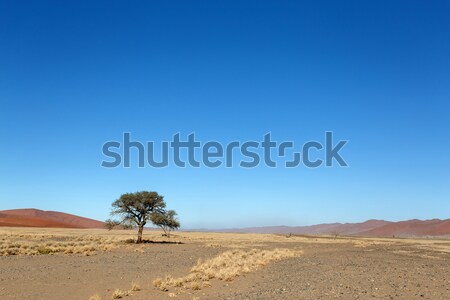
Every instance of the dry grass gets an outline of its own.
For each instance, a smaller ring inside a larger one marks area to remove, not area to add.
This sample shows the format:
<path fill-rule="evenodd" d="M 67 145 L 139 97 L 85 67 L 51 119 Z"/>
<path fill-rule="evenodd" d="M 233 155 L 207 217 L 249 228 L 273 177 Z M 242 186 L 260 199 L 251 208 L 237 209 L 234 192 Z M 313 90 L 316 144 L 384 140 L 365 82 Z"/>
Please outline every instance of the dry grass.
<path fill-rule="evenodd" d="M 153 285 L 164 291 L 168 291 L 169 287 L 180 287 L 194 290 L 198 290 L 211 285 L 209 281 L 212 279 L 217 279 L 227 281 L 231 281 L 236 277 L 256 270 L 266 265 L 271 262 L 283 259 L 299 256 L 304 252 L 301 250 L 280 249 L 266 250 L 252 249 L 248 251 L 240 250 L 227 251 L 215 257 L 204 262 L 200 261 L 193 267 L 187 276 L 178 278 L 174 278 L 169 275 L 164 278 L 158 278 L 153 281 Z"/>
<path fill-rule="evenodd" d="M 89 300 L 101 300 L 101 297 L 97 294 L 95 295 L 90 297 Z"/>
<path fill-rule="evenodd" d="M 142 291 L 140 285 L 134 282 L 132 282 L 130 290 L 125 290 L 115 289 L 112 295 L 112 299 L 118 299 L 126 297 L 132 295 L 132 292 Z"/>
<path fill-rule="evenodd" d="M 135 230 L 115 230 L 109 231 L 105 229 L 86 229 L 28 228 L 0 227 L 0 255 L 27 255 L 50 254 L 79 254 L 90 255 L 100 251 L 107 251 L 120 247 L 124 247 L 139 253 L 145 253 L 144 246 L 133 244 L 137 234 Z M 314 243 L 341 243 L 352 242 L 343 238 L 332 240 L 328 238 L 300 236 L 292 236 L 288 238 L 284 235 L 260 234 L 221 233 L 205 232 L 178 232 L 170 237 L 170 241 L 174 243 L 196 243 L 213 248 L 244 249 L 262 247 L 268 243 L 297 243 L 301 242 Z M 155 242 L 167 242 L 167 238 L 161 236 L 161 231 L 145 230 L 143 239 Z"/>
<path fill-rule="evenodd" d="M 138 245 L 134 244 L 136 233 L 134 230 L 117 230 L 109 231 L 102 229 L 67 229 L 45 228 L 26 228 L 0 227 L 0 256 L 23 255 L 73 254 L 90 255 L 100 252 L 107 251 L 120 247 L 128 248 L 136 252 L 141 254 L 145 253 L 144 245 Z M 156 242 L 161 241 L 167 241 L 167 239 L 161 237 L 160 231 L 150 231 L 149 234 L 144 234 L 145 238 Z M 174 238 L 172 241 L 177 242 Z"/>
<path fill-rule="evenodd" d="M 141 289 L 140 285 L 134 282 L 132 284 L 131 291 L 140 291 Z"/>
<path fill-rule="evenodd" d="M 67 229 L 45 228 L 26 228 L 0 227 L 0 256 L 19 255 L 64 254 L 92 255 L 98 252 L 109 251 L 116 248 L 121 247 L 144 255 L 147 245 L 137 245 L 133 243 L 136 236 L 136 230 L 115 230 L 109 231 L 105 229 Z M 198 232 L 178 232 L 171 237 L 170 241 L 177 243 L 197 243 L 209 248 L 240 249 L 261 248 L 269 244 L 273 245 L 291 243 L 295 244 L 302 243 L 349 243 L 362 248 L 372 245 L 383 244 L 409 244 L 429 250 L 433 250 L 441 252 L 450 252 L 450 241 L 441 239 L 412 239 L 372 238 L 340 237 L 336 239 L 324 236 L 306 236 L 292 235 L 288 237 L 283 235 Z M 161 236 L 161 232 L 146 230 L 144 234 L 144 239 L 156 242 L 163 241 L 167 242 L 167 238 Z"/>
<path fill-rule="evenodd" d="M 118 289 L 117 289 L 113 292 L 112 297 L 112 299 L 119 299 L 130 295 L 130 292 L 129 291 L 125 291 Z"/>
<path fill-rule="evenodd" d="M 38 234 L 7 234 L 5 235 L 0 235 L 0 256 L 21 255 L 40 255 L 61 253 L 64 254 L 74 254 L 91 255 L 99 251 L 108 251 L 117 247 L 120 243 L 120 241 L 114 239 L 94 236 L 89 235 L 85 236 Z"/>

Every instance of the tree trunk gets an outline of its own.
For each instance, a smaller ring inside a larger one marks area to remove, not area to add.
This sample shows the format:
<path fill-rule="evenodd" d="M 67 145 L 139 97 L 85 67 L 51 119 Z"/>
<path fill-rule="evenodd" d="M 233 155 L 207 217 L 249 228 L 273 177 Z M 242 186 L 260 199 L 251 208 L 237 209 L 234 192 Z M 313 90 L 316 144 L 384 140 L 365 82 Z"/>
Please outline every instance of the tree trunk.
<path fill-rule="evenodd" d="M 142 243 L 142 237 L 144 225 L 138 225 L 138 235 L 136 243 Z"/>

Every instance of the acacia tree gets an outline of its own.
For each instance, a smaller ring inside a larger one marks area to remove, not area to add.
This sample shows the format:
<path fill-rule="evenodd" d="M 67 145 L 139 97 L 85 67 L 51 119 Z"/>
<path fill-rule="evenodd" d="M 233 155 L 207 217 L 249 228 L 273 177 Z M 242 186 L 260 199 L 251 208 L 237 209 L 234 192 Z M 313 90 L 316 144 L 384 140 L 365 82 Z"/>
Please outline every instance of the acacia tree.
<path fill-rule="evenodd" d="M 163 213 L 153 213 L 151 217 L 151 222 L 152 220 L 153 224 L 161 228 L 164 232 L 167 237 L 170 237 L 170 231 L 178 229 L 180 227 L 180 223 L 179 222 L 176 218 L 177 213 L 173 210 L 169 210 Z"/>
<path fill-rule="evenodd" d="M 113 202 L 111 214 L 113 216 L 118 216 L 120 220 L 116 221 L 119 224 L 129 225 L 134 223 L 138 228 L 138 235 L 136 243 L 141 243 L 143 230 L 148 221 L 151 221 L 151 216 L 154 214 L 164 214 L 166 205 L 164 197 L 156 192 L 141 191 L 139 192 L 122 194 L 120 198 Z"/>

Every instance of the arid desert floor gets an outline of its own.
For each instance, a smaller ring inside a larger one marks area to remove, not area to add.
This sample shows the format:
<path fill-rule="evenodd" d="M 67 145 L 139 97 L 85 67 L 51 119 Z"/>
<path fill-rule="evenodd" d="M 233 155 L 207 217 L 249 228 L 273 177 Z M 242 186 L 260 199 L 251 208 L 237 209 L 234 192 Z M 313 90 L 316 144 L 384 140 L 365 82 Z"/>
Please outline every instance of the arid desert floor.
<path fill-rule="evenodd" d="M 170 238 L 162 237 L 160 231 L 146 231 L 144 235 L 147 243 L 139 245 L 132 243 L 136 232 L 122 230 L 11 228 L 0 228 L 0 299 L 44 299 L 48 300 L 73 299 L 91 300 L 110 299 L 310 299 L 450 299 L 450 239 L 399 239 L 338 237 L 292 236 L 278 235 L 177 232 Z"/>

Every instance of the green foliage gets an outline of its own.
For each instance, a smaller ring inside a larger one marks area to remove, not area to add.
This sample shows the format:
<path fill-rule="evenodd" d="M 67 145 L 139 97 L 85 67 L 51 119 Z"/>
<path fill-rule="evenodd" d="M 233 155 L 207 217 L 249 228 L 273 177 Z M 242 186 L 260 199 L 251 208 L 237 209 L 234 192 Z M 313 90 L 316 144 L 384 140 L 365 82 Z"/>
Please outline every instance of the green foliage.
<path fill-rule="evenodd" d="M 166 205 L 164 201 L 164 197 L 155 192 L 141 191 L 142 192 L 128 193 L 124 194 L 118 199 L 112 203 L 112 210 L 111 215 L 116 215 L 120 217 L 121 223 L 132 222 L 136 223 L 138 226 L 142 224 L 146 224 L 149 220 L 153 212 L 163 212 Z"/>
<path fill-rule="evenodd" d="M 111 215 L 120 217 L 118 221 L 107 220 L 106 224 L 107 228 L 116 226 L 121 224 L 123 228 L 129 228 L 135 225 L 138 227 L 138 237 L 136 242 L 138 243 L 142 242 L 142 234 L 144 226 L 149 222 L 153 222 L 152 217 L 154 215 L 166 215 L 164 197 L 156 192 L 141 191 L 139 192 L 122 194 L 121 197 L 112 203 L 112 208 Z"/>
<path fill-rule="evenodd" d="M 179 229 L 180 225 L 179 221 L 176 218 L 177 213 L 173 210 L 169 210 L 162 213 L 157 212 L 153 213 L 151 217 L 151 222 L 152 220 L 153 224 L 161 228 L 167 236 L 170 236 L 170 231 L 173 230 Z"/>

